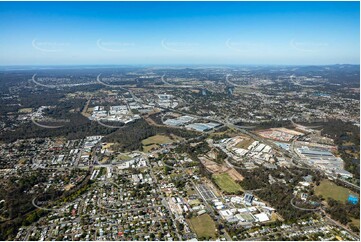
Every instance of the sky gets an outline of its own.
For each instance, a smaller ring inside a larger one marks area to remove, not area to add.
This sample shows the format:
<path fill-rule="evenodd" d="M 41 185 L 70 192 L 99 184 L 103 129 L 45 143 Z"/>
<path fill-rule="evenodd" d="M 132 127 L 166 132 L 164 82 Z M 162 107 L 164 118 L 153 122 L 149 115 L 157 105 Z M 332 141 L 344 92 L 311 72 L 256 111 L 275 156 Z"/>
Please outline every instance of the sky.
<path fill-rule="evenodd" d="M 297 65 L 351 64 L 360 64 L 360 2 L 0 2 L 0 65 L 106 65 L 111 64 L 128 65 L 147 64 L 151 65 L 234 64 Z"/>

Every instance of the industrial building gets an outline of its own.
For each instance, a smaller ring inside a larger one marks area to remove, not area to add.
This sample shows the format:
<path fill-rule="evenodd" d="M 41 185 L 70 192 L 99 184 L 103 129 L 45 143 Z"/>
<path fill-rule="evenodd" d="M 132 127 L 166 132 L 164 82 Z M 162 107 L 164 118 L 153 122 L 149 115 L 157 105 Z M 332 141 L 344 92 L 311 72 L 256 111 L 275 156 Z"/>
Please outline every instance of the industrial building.
<path fill-rule="evenodd" d="M 324 149 L 318 148 L 311 148 L 307 146 L 302 146 L 301 148 L 297 148 L 296 151 L 299 156 L 304 159 L 308 161 L 310 164 L 323 170 L 331 175 L 339 175 L 343 177 L 348 178 L 353 177 L 353 175 L 349 172 L 343 169 L 343 160 L 340 158 L 335 156 L 329 151 Z"/>

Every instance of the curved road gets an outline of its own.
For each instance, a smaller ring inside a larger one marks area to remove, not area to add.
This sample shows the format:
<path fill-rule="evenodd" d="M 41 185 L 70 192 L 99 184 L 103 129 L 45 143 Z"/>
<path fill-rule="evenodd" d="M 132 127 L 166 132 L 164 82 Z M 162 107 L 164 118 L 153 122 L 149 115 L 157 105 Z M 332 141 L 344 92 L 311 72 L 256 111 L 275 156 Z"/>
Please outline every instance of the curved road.
<path fill-rule="evenodd" d="M 43 128 L 54 129 L 63 127 L 65 125 L 55 126 L 43 125 L 37 122 L 36 122 L 34 117 L 32 117 L 31 120 L 34 124 L 38 126 Z"/>
<path fill-rule="evenodd" d="M 295 195 L 291 200 L 290 203 L 294 208 L 305 211 L 319 211 L 322 209 L 320 208 L 311 209 L 303 208 L 299 207 L 294 204 L 293 201 L 296 197 Z"/>

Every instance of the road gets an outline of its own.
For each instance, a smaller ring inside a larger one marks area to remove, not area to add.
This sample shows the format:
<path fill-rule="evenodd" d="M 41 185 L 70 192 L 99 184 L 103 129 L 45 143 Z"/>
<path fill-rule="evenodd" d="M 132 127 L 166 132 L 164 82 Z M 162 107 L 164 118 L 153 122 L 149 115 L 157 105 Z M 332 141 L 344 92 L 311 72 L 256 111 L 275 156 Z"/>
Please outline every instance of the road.
<path fill-rule="evenodd" d="M 300 210 L 305 211 L 320 212 L 328 221 L 330 223 L 342 229 L 347 231 L 348 232 L 353 236 L 359 239 L 359 236 L 352 231 L 344 225 L 340 223 L 339 222 L 334 220 L 327 214 L 323 208 L 324 207 L 320 207 L 313 209 L 302 208 L 297 206 L 293 203 L 293 201 L 296 197 L 295 195 L 291 200 L 290 202 L 293 207 Z"/>
<path fill-rule="evenodd" d="M 358 186 L 355 184 L 349 182 L 341 178 L 335 177 L 332 178 L 336 179 L 337 179 L 337 180 L 342 182 L 355 188 L 359 190 L 360 190 L 360 186 Z"/>
<path fill-rule="evenodd" d="M 193 86 L 185 85 L 175 85 L 168 82 L 164 79 L 165 74 L 163 75 L 162 75 L 161 79 L 162 81 L 165 85 L 161 87 L 176 88 L 193 88 Z"/>
<path fill-rule="evenodd" d="M 334 220 L 322 209 L 321 208 L 321 212 L 325 215 L 325 217 L 328 221 L 328 222 L 337 226 L 340 228 L 345 230 L 353 236 L 357 238 L 359 242 L 360 240 L 360 238 L 358 234 L 356 234 L 349 229 L 344 225 L 340 223 L 339 222 Z"/>
<path fill-rule="evenodd" d="M 163 205 L 166 207 L 169 212 L 170 216 L 171 214 L 172 221 L 175 221 L 175 218 L 173 214 L 172 215 L 172 211 L 170 208 L 168 203 L 166 199 L 162 194 L 162 192 L 160 186 L 156 177 L 154 174 L 153 168 L 151 164 L 148 163 L 149 171 L 150 169 L 150 174 L 153 180 L 154 180 L 154 184 L 156 184 L 156 189 L 158 192 L 159 196 L 162 200 Z M 182 239 L 181 233 L 179 231 L 175 223 L 172 223 L 179 241 L 183 240 Z M 146 154 L 142 152 L 143 156 L 147 156 Z"/>
<path fill-rule="evenodd" d="M 31 120 L 34 124 L 40 127 L 50 129 L 55 129 L 63 127 L 64 125 L 55 126 L 45 125 L 38 123 L 35 119 L 35 117 L 32 117 Z"/>
<path fill-rule="evenodd" d="M 51 211 L 59 211 L 62 209 L 58 208 L 60 209 L 50 208 L 46 208 L 38 206 L 35 201 L 37 198 L 36 196 L 32 201 L 32 205 L 37 208 L 42 210 Z"/>
<path fill-rule="evenodd" d="M 241 85 L 236 84 L 230 81 L 229 82 L 229 77 L 232 75 L 228 74 L 226 76 L 226 83 L 230 84 L 232 86 L 237 87 L 241 87 Z"/>
<path fill-rule="evenodd" d="M 291 199 L 290 203 L 294 208 L 305 211 L 320 211 L 321 208 L 317 208 L 311 209 L 303 208 L 296 206 L 293 202 L 293 200 L 297 197 L 295 196 Z"/>
<path fill-rule="evenodd" d="M 269 237 L 270 236 L 278 234 L 294 233 L 298 232 L 302 234 L 306 231 L 304 230 L 314 230 L 315 228 L 324 226 L 326 225 L 322 223 L 319 225 L 315 225 L 299 227 L 299 226 L 287 228 L 280 231 L 273 232 L 263 235 L 255 237 L 245 239 L 245 241 L 258 241 L 267 240 Z"/>

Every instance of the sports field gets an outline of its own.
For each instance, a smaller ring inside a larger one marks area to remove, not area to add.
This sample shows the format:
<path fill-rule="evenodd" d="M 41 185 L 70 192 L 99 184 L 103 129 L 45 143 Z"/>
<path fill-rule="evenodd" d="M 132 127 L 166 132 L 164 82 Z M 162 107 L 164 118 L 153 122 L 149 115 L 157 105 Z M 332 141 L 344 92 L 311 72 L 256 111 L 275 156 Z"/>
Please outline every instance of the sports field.
<path fill-rule="evenodd" d="M 234 194 L 240 192 L 238 191 L 243 191 L 242 187 L 238 184 L 230 177 L 228 173 L 221 173 L 219 174 L 214 174 L 212 177 L 221 190 L 227 193 Z"/>
<path fill-rule="evenodd" d="M 203 215 L 195 217 L 192 218 L 188 220 L 191 228 L 196 234 L 198 238 L 202 238 L 201 237 L 205 238 L 209 238 L 216 239 L 216 227 L 215 223 L 211 217 L 207 214 L 203 214 Z"/>
<path fill-rule="evenodd" d="M 320 185 L 315 187 L 315 194 L 318 195 L 322 195 L 325 199 L 330 198 L 342 202 L 346 202 L 349 195 L 352 194 L 357 196 L 357 194 L 356 194 L 350 190 L 341 186 L 339 186 L 332 182 L 326 179 L 325 179 L 321 181 Z"/>

